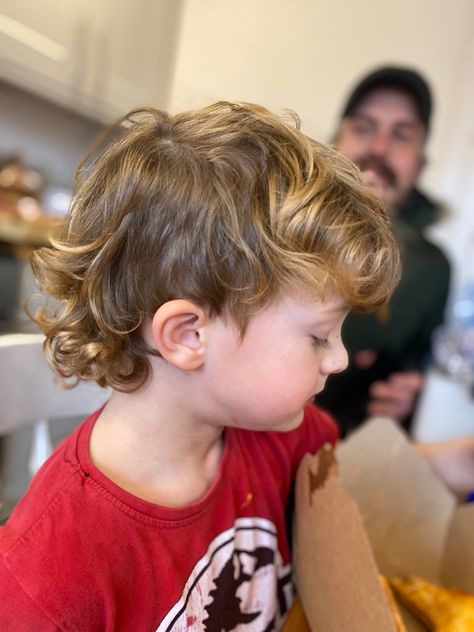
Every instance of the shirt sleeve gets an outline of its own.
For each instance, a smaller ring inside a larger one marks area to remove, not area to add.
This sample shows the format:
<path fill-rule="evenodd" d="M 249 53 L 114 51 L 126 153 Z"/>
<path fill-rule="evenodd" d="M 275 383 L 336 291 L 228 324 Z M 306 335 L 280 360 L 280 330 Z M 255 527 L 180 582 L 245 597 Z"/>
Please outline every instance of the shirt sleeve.
<path fill-rule="evenodd" d="M 3 632 L 33 632 L 57 632 L 61 630 L 56 624 L 47 617 L 25 592 L 16 579 L 6 567 L 3 560 L 0 560 L 0 630 Z"/>

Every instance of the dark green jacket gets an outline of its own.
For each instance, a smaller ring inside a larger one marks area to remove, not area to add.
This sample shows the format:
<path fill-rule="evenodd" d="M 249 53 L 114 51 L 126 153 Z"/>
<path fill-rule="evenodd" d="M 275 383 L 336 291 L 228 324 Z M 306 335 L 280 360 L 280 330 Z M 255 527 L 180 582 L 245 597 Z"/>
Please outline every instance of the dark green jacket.
<path fill-rule="evenodd" d="M 355 352 L 366 348 L 378 351 L 378 358 L 375 364 L 367 370 L 356 369 L 351 360 L 347 372 L 329 377 L 325 390 L 318 398 L 318 403 L 332 411 L 346 433 L 365 419 L 369 385 L 377 379 L 384 379 L 393 372 L 399 370 L 422 369 L 430 352 L 433 331 L 442 323 L 449 289 L 450 267 L 447 259 L 440 249 L 425 238 L 421 233 L 421 228 L 438 214 L 437 207 L 423 195 L 415 191 L 416 195 L 411 200 L 411 204 L 417 198 L 421 205 L 416 208 L 412 206 L 411 226 L 401 221 L 394 221 L 392 227 L 400 245 L 402 264 L 402 278 L 389 303 L 388 309 L 374 314 L 350 313 L 344 325 L 343 336 L 350 359 Z M 404 219 L 407 213 L 401 213 L 400 218 Z"/>

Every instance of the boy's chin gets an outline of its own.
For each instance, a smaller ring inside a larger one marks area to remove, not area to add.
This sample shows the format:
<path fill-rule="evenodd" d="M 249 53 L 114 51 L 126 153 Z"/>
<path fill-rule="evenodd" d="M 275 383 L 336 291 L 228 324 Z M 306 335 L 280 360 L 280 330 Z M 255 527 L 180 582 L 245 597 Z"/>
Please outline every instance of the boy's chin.
<path fill-rule="evenodd" d="M 299 412 L 301 413 L 296 414 L 290 419 L 280 424 L 276 427 L 272 429 L 275 432 L 288 432 L 298 428 L 301 424 L 304 418 L 304 409 Z"/>

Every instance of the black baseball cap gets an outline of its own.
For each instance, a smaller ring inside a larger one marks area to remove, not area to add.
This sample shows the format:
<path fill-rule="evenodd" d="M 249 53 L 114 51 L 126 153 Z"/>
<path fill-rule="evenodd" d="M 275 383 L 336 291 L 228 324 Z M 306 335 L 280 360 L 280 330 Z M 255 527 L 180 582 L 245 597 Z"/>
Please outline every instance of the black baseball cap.
<path fill-rule="evenodd" d="M 364 97 L 375 88 L 386 87 L 398 88 L 408 93 L 413 97 L 417 107 L 419 117 L 428 132 L 432 108 L 432 98 L 430 89 L 425 79 L 416 71 L 410 68 L 402 67 L 389 66 L 376 69 L 363 78 L 356 86 L 350 96 L 342 113 L 341 118 L 345 118 L 351 115 Z"/>

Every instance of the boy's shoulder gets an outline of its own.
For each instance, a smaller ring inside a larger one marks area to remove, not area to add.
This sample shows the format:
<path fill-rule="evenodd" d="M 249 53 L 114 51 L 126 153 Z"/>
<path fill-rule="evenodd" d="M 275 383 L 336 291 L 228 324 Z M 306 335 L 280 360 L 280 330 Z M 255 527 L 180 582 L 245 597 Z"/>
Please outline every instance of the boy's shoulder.
<path fill-rule="evenodd" d="M 57 629 L 50 616 L 46 616 L 42 596 L 50 590 L 55 594 L 62 582 L 68 582 L 71 578 L 55 571 L 53 560 L 70 558 L 69 568 L 73 568 L 74 556 L 79 556 L 78 541 L 83 536 L 77 516 L 83 511 L 80 491 L 84 476 L 77 458 L 77 446 L 82 432 L 92 420 L 93 416 L 82 424 L 58 446 L 33 479 L 26 493 L 14 509 L 5 525 L 0 528 L 0 590 L 9 597 L 0 609 L 0 622 L 4 629 L 12 629 L 10 619 L 25 621 L 25 630 L 31 621 L 38 622 L 34 629 L 49 630 Z M 62 571 L 68 567 L 63 564 Z"/>
<path fill-rule="evenodd" d="M 54 513 L 58 504 L 71 493 L 71 486 L 80 486 L 80 481 L 82 474 L 77 457 L 77 444 L 82 428 L 91 421 L 92 417 L 84 422 L 56 448 L 53 453 L 40 469 L 31 482 L 25 494 L 13 510 L 5 528 L 0 530 L 0 554 L 3 554 L 15 546 L 14 540 L 27 538 L 39 522 L 47 518 L 49 514 Z M 11 520 L 15 524 L 15 529 L 8 528 Z"/>
<path fill-rule="evenodd" d="M 62 527 L 67 524 L 68 519 L 74 521 L 84 512 L 92 509 L 91 503 L 99 504 L 120 503 L 120 490 L 114 484 L 112 490 L 108 489 L 110 481 L 95 468 L 89 458 L 89 441 L 93 426 L 101 410 L 99 410 L 82 423 L 72 434 L 63 441 L 33 479 L 27 492 L 14 510 L 10 519 L 15 528 L 9 529 L 8 525 L 0 530 L 0 555 L 13 550 L 17 540 L 23 543 L 31 537 L 37 539 L 41 529 L 40 524 L 48 524 L 58 514 Z M 305 407 L 303 422 L 295 429 L 288 432 L 270 432 L 234 431 L 240 438 L 240 445 L 243 450 L 248 451 L 256 450 L 261 458 L 267 451 L 269 456 L 281 452 L 290 464 L 294 472 L 304 454 L 308 452 L 314 453 L 325 443 L 335 443 L 339 436 L 339 429 L 330 414 L 312 405 Z M 49 534 L 47 527 L 45 537 Z"/>
<path fill-rule="evenodd" d="M 314 452 L 327 441 L 334 442 L 338 436 L 336 426 L 327 414 L 309 405 L 299 428 L 286 433 L 232 430 L 229 447 L 221 477 L 206 496 L 192 505 L 175 511 L 152 506 L 111 486 L 95 470 L 88 471 L 87 448 L 94 417 L 89 418 L 55 453 L 40 471 L 25 497 L 18 506 L 6 526 L 0 529 L 0 584 L 13 593 L 11 597 L 24 605 L 30 600 L 29 616 L 34 620 L 39 608 L 56 622 L 75 621 L 85 623 L 85 613 L 93 619 L 80 629 L 94 629 L 93 620 L 104 609 L 103 602 L 115 603 L 114 583 L 105 589 L 104 578 L 113 578 L 119 585 L 134 586 L 135 593 L 149 594 L 150 619 L 161 617 L 179 595 L 183 584 L 164 573 L 162 579 L 165 596 L 156 603 L 156 576 L 146 579 L 152 558 L 154 570 L 173 567 L 178 557 L 186 569 L 185 579 L 207 546 L 241 521 L 258 519 L 277 524 L 281 522 L 284 503 L 290 480 L 305 452 Z M 195 551 L 182 543 L 192 541 L 197 528 L 202 536 Z M 247 498 L 249 488 L 253 491 L 253 501 L 248 504 L 235 500 Z"/>

